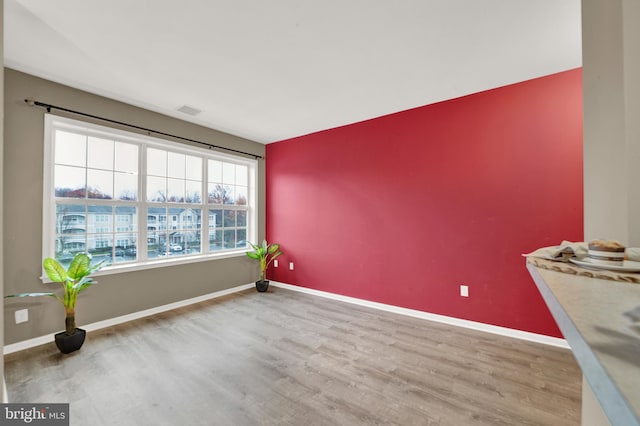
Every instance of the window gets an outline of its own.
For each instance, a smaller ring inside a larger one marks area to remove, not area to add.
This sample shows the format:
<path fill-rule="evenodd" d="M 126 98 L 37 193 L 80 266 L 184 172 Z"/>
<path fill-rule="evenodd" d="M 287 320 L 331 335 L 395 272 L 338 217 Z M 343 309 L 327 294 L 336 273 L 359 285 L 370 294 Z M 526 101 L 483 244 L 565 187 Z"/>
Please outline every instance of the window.
<path fill-rule="evenodd" d="M 92 254 L 95 261 L 106 260 L 108 264 L 135 267 L 148 264 L 207 258 L 244 248 L 256 233 L 256 161 L 200 149 L 185 145 L 107 128 L 46 114 L 45 165 L 43 247 L 45 257 L 54 257 L 66 265 L 79 250 Z"/>

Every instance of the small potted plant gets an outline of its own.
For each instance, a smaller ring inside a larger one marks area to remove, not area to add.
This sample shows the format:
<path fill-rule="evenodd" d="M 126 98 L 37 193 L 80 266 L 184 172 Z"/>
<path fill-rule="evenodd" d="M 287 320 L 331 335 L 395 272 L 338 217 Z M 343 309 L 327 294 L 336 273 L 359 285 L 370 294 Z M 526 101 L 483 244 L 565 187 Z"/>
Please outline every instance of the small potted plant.
<path fill-rule="evenodd" d="M 263 240 L 262 245 L 256 245 L 249 243 L 253 250 L 245 254 L 250 258 L 260 261 L 260 270 L 261 268 L 260 280 L 256 282 L 256 288 L 258 292 L 265 292 L 268 288 L 269 282 L 266 278 L 266 272 L 270 263 L 278 257 L 283 254 L 279 249 L 280 245 L 276 243 L 268 244 L 266 240 Z"/>
<path fill-rule="evenodd" d="M 5 298 L 50 296 L 57 299 L 63 304 L 66 313 L 65 326 L 65 331 L 55 335 L 55 342 L 59 350 L 65 354 L 78 350 L 84 342 L 86 331 L 82 329 L 76 328 L 75 317 L 75 305 L 79 293 L 90 286 L 97 283 L 89 275 L 101 268 L 104 261 L 91 267 L 91 256 L 85 253 L 77 253 L 66 270 L 56 259 L 48 257 L 43 262 L 44 270 L 51 281 L 61 283 L 63 290 L 62 297 L 54 293 L 22 293 L 5 296 Z"/>

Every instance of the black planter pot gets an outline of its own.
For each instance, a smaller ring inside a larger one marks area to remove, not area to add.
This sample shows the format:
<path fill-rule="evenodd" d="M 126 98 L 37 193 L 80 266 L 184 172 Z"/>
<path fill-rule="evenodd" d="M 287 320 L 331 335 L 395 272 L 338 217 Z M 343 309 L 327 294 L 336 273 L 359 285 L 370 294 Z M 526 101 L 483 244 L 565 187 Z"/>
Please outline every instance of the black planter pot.
<path fill-rule="evenodd" d="M 256 288 L 258 292 L 266 292 L 269 286 L 269 281 L 267 280 L 263 280 L 265 281 L 259 280 L 261 281 L 256 281 Z"/>
<path fill-rule="evenodd" d="M 86 331 L 83 329 L 76 328 L 73 334 L 67 336 L 66 332 L 63 332 L 55 334 L 55 342 L 57 346 L 61 353 L 67 354 L 80 349 L 84 342 L 86 334 Z"/>

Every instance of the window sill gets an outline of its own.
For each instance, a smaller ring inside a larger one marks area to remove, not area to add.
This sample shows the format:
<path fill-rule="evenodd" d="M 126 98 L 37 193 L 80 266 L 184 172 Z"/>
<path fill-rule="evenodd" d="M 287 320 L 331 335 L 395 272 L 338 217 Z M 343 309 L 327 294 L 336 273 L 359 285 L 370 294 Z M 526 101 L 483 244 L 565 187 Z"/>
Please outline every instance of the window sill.
<path fill-rule="evenodd" d="M 229 251 L 222 253 L 218 253 L 202 255 L 197 255 L 157 260 L 150 260 L 142 262 L 127 264 L 112 265 L 105 267 L 90 276 L 94 277 L 138 271 L 194 263 L 237 257 L 246 257 L 247 249 L 238 249 L 240 250 Z M 41 278 L 44 283 L 51 283 L 52 281 L 44 275 Z"/>

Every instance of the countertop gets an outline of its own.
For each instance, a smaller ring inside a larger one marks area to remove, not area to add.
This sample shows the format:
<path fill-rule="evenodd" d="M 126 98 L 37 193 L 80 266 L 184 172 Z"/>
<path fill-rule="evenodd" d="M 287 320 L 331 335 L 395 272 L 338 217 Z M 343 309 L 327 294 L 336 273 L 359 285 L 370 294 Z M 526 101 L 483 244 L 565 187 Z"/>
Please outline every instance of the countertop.
<path fill-rule="evenodd" d="M 626 313 L 637 308 L 640 312 L 640 284 L 600 279 L 558 272 L 537 267 L 528 262 L 527 267 L 546 303 L 573 352 L 575 357 L 603 410 L 613 425 L 640 425 L 640 322 L 634 322 Z"/>

